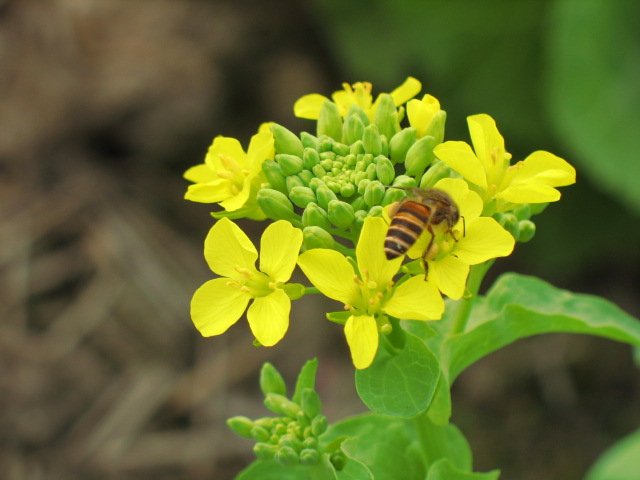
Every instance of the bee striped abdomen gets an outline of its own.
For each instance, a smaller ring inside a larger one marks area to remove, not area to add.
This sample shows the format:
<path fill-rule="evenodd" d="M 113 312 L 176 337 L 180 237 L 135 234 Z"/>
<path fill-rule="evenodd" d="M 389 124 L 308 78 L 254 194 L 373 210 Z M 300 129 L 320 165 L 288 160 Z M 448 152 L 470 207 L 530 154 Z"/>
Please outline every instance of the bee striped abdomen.
<path fill-rule="evenodd" d="M 406 252 L 416 241 L 427 226 L 431 212 L 431 209 L 425 205 L 412 201 L 407 201 L 401 205 L 393 217 L 385 239 L 384 248 L 386 258 L 390 260 L 398 257 Z"/>

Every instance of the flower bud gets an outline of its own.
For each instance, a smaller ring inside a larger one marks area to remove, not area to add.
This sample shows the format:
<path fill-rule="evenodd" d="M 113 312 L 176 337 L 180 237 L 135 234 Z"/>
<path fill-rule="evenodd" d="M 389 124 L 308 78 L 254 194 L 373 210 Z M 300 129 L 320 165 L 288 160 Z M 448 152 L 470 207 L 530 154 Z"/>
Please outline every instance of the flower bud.
<path fill-rule="evenodd" d="M 285 178 L 285 180 L 287 191 L 290 194 L 294 187 L 300 186 L 303 187 L 305 186 L 302 180 L 299 176 L 300 175 L 290 175 Z"/>
<path fill-rule="evenodd" d="M 262 366 L 260 373 L 259 383 L 262 392 L 265 396 L 270 393 L 275 393 L 286 396 L 286 385 L 284 379 L 275 367 L 270 362 L 265 362 Z"/>
<path fill-rule="evenodd" d="M 306 207 L 302 215 L 302 222 L 304 227 L 315 226 L 325 230 L 330 230 L 330 223 L 328 217 L 327 212 L 315 203 L 309 203 Z"/>
<path fill-rule="evenodd" d="M 406 196 L 406 191 L 395 188 L 388 188 L 385 193 L 380 205 L 384 207 L 393 203 L 399 201 Z"/>
<path fill-rule="evenodd" d="M 305 466 L 313 466 L 317 464 L 320 458 L 319 452 L 315 449 L 303 449 L 300 453 L 299 458 L 300 456 L 300 463 Z"/>
<path fill-rule="evenodd" d="M 317 226 L 310 226 L 303 229 L 303 243 L 306 250 L 310 250 L 316 248 L 321 248 L 332 249 L 336 245 L 332 235 L 322 228 Z"/>
<path fill-rule="evenodd" d="M 270 127 L 272 133 L 274 137 L 274 141 L 275 149 L 278 154 L 288 154 L 302 157 L 304 152 L 304 148 L 301 141 L 294 133 L 282 126 L 277 124 L 272 124 Z"/>
<path fill-rule="evenodd" d="M 383 206 L 377 205 L 370 208 L 367 214 L 368 217 L 382 217 L 383 210 Z"/>
<path fill-rule="evenodd" d="M 343 137 L 346 143 L 350 145 L 358 140 L 362 139 L 364 134 L 365 126 L 359 116 L 355 115 L 348 115 L 345 120 L 343 127 Z"/>
<path fill-rule="evenodd" d="M 309 426 L 310 426 L 311 420 L 311 419 L 307 417 L 305 413 L 302 410 L 298 412 L 296 419 L 296 423 L 297 423 L 299 427 L 305 428 Z"/>
<path fill-rule="evenodd" d="M 322 405 L 321 400 L 319 396 L 316 391 L 310 388 L 307 388 L 302 391 L 301 405 L 304 412 L 309 418 L 315 418 L 321 411 Z"/>
<path fill-rule="evenodd" d="M 265 442 L 269 440 L 271 435 L 269 431 L 264 427 L 255 424 L 252 428 L 250 433 L 251 437 L 255 439 L 260 442 Z"/>
<path fill-rule="evenodd" d="M 383 156 L 378 156 L 380 157 L 376 157 L 376 175 L 378 180 L 384 185 L 390 185 L 395 177 L 395 171 L 393 165 L 389 159 Z"/>
<path fill-rule="evenodd" d="M 394 180 L 392 186 L 402 188 L 413 188 L 417 186 L 416 180 L 413 178 L 406 175 L 398 175 Z"/>
<path fill-rule="evenodd" d="M 298 404 L 288 399 L 283 395 L 275 393 L 267 393 L 265 397 L 264 403 L 267 408 L 273 412 L 292 418 L 295 418 L 297 413 L 301 408 Z"/>
<path fill-rule="evenodd" d="M 380 133 L 388 138 L 392 138 L 400 129 L 399 123 L 397 117 L 398 116 L 396 106 L 392 97 L 390 94 L 383 93 L 379 96 L 378 105 L 375 114 L 374 122 L 377 126 Z"/>
<path fill-rule="evenodd" d="M 505 213 L 499 221 L 499 222 L 518 242 L 520 231 L 519 221 L 516 216 L 510 213 Z"/>
<path fill-rule="evenodd" d="M 264 173 L 268 181 L 272 188 L 283 193 L 287 191 L 286 187 L 285 178 L 283 174 L 280 166 L 273 160 L 268 159 L 263 162 L 261 166 Z"/>
<path fill-rule="evenodd" d="M 316 196 L 311 188 L 303 186 L 297 186 L 292 188 L 289 195 L 290 200 L 298 207 L 305 208 L 309 204 L 317 201 Z"/>
<path fill-rule="evenodd" d="M 407 153 L 409 149 L 414 143 L 416 139 L 416 129 L 412 127 L 405 128 L 397 133 L 390 139 L 389 144 L 390 157 L 393 163 L 400 163 L 404 162 Z"/>
<path fill-rule="evenodd" d="M 345 202 L 336 199 L 329 202 L 327 211 L 330 222 L 338 228 L 346 228 L 351 225 L 354 219 L 354 211 L 351 205 Z"/>
<path fill-rule="evenodd" d="M 298 465 L 300 461 L 300 459 L 298 455 L 293 448 L 287 446 L 283 446 L 278 448 L 275 454 L 275 460 L 285 467 L 292 467 Z M 325 102 L 325 106 L 326 104 L 329 102 Z"/>
<path fill-rule="evenodd" d="M 340 188 L 340 195 L 341 195 L 346 198 L 350 198 L 351 197 L 355 194 L 356 190 L 355 186 L 351 183 L 344 183 Z"/>
<path fill-rule="evenodd" d="M 293 155 L 287 154 L 278 154 L 274 156 L 277 163 L 278 163 L 282 171 L 285 176 L 296 174 L 302 170 L 303 166 L 303 161 L 301 157 Z"/>
<path fill-rule="evenodd" d="M 299 224 L 299 217 L 294 213 L 293 206 L 286 195 L 276 190 L 263 188 L 257 192 L 256 200 L 259 206 L 266 216 L 274 220 L 278 220 L 283 219 L 295 224 Z"/>
<path fill-rule="evenodd" d="M 527 203 L 523 204 L 519 204 L 513 209 L 512 213 L 520 220 L 526 220 L 530 219 L 532 214 L 531 205 Z"/>
<path fill-rule="evenodd" d="M 317 150 L 309 148 L 305 148 L 303 156 L 303 165 L 305 169 L 310 170 L 321 161 Z"/>
<path fill-rule="evenodd" d="M 420 183 L 420 188 L 425 189 L 433 187 L 438 181 L 444 178 L 452 177 L 452 170 L 444 161 L 436 160 L 428 169 L 421 178 Z"/>
<path fill-rule="evenodd" d="M 305 437 L 302 443 L 304 449 L 317 449 L 318 447 L 318 440 L 314 437 Z"/>
<path fill-rule="evenodd" d="M 317 132 L 318 136 L 325 135 L 337 141 L 340 141 L 342 136 L 342 119 L 337 106 L 334 102 L 325 101 L 321 108 L 317 124 Z"/>
<path fill-rule="evenodd" d="M 329 202 L 333 200 L 337 200 L 337 196 L 328 186 L 324 185 L 320 186 L 316 189 L 316 196 L 318 200 L 318 204 L 324 209 L 327 210 L 328 208 Z"/>
<path fill-rule="evenodd" d="M 385 188 L 380 182 L 376 180 L 369 183 L 366 188 L 364 194 L 364 199 L 367 205 L 371 207 L 376 205 L 380 205 L 385 194 Z"/>
<path fill-rule="evenodd" d="M 300 136 L 301 142 L 302 143 L 304 148 L 307 149 L 305 148 L 317 149 L 318 145 L 318 138 L 315 136 L 307 132 L 301 132 Z"/>
<path fill-rule="evenodd" d="M 311 427 L 312 434 L 316 437 L 320 436 L 320 435 L 326 431 L 328 424 L 327 418 L 323 415 L 319 414 L 312 420 Z"/>
<path fill-rule="evenodd" d="M 310 181 L 309 183 L 309 187 L 315 192 L 321 186 L 326 186 L 326 185 L 323 180 L 314 176 Z"/>
<path fill-rule="evenodd" d="M 330 454 L 330 461 L 336 471 L 340 471 L 344 469 L 345 465 L 346 465 L 347 459 L 344 454 L 340 451 L 336 451 Z"/>
<path fill-rule="evenodd" d="M 350 149 L 350 153 L 356 155 L 356 156 L 365 152 L 364 145 L 362 140 L 355 141 L 357 142 L 352 143 Z"/>
<path fill-rule="evenodd" d="M 346 144 L 338 142 L 335 142 L 333 146 L 333 152 L 337 155 L 335 156 L 340 156 L 344 157 L 350 153 L 350 146 Z"/>
<path fill-rule="evenodd" d="M 298 175 L 298 176 L 302 181 L 304 186 L 310 186 L 311 179 L 315 178 L 315 177 L 311 171 L 306 169 L 301 171 Z"/>
<path fill-rule="evenodd" d="M 429 126 L 426 131 L 425 135 L 434 137 L 436 141 L 436 144 L 440 144 L 444 139 L 446 116 L 446 111 L 441 110 L 435 114 Z"/>
<path fill-rule="evenodd" d="M 302 448 L 302 441 L 297 438 L 293 435 L 289 434 L 285 434 L 280 437 L 278 442 L 279 446 L 287 446 L 293 449 L 298 453 Z"/>
<path fill-rule="evenodd" d="M 372 181 L 368 179 L 368 178 L 364 178 L 358 182 L 357 187 L 358 193 L 363 196 L 367 186 Z"/>
<path fill-rule="evenodd" d="M 357 197 L 351 201 L 352 208 L 357 212 L 358 210 L 362 210 L 366 208 L 366 203 L 363 197 L 359 196 Z"/>
<path fill-rule="evenodd" d="M 519 236 L 517 240 L 520 242 L 525 243 L 531 240 L 535 234 L 536 230 L 536 224 L 530 220 L 521 220 L 519 223 Z"/>
<path fill-rule="evenodd" d="M 253 438 L 252 431 L 254 426 L 254 422 L 248 418 L 244 416 L 234 416 L 236 417 L 229 418 L 226 423 L 233 432 L 242 437 L 247 438 Z"/>
<path fill-rule="evenodd" d="M 278 449 L 277 445 L 273 445 L 265 443 L 256 443 L 253 448 L 253 452 L 259 460 L 267 461 L 273 459 Z"/>
<path fill-rule="evenodd" d="M 412 176 L 422 176 L 423 172 L 431 163 L 435 157 L 433 151 L 434 148 L 437 144 L 434 138 L 429 136 L 421 138 L 414 143 L 407 152 L 405 160 L 406 174 Z"/>
<path fill-rule="evenodd" d="M 366 127 L 362 139 L 365 152 L 373 155 L 374 156 L 380 155 L 382 151 L 382 146 L 379 132 L 377 127 L 375 124 L 371 124 Z"/>

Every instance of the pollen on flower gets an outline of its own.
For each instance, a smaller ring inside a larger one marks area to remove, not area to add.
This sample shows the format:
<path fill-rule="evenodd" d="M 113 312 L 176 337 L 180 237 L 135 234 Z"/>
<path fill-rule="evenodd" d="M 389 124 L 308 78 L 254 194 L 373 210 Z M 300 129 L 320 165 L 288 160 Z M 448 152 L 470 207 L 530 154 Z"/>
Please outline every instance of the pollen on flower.
<path fill-rule="evenodd" d="M 354 275 L 353 277 L 353 281 L 358 285 L 360 286 L 364 285 L 364 284 L 357 275 Z"/>
<path fill-rule="evenodd" d="M 375 290 L 377 287 L 378 286 L 376 282 L 371 280 L 370 279 L 367 283 L 367 288 L 369 288 L 371 290 Z"/>
<path fill-rule="evenodd" d="M 236 271 L 244 276 L 249 279 L 253 277 L 254 274 L 250 270 L 245 267 L 240 266 L 235 264 L 234 268 Z"/>

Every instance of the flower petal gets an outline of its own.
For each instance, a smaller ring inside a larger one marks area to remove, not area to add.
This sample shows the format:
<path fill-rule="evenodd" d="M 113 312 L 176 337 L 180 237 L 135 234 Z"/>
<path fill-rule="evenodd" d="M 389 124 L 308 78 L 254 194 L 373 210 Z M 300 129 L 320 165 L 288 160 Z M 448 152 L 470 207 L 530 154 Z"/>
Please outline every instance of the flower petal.
<path fill-rule="evenodd" d="M 390 94 L 392 97 L 396 106 L 400 106 L 417 95 L 420 91 L 422 87 L 421 82 L 416 79 L 412 77 L 408 77 L 402 85 L 393 90 Z"/>
<path fill-rule="evenodd" d="M 273 159 L 275 154 L 274 139 L 272 132 L 270 130 L 266 130 L 253 135 L 250 142 L 247 155 L 250 166 L 250 170 L 254 174 L 261 170 L 262 163 L 267 159 Z"/>
<path fill-rule="evenodd" d="M 214 171 L 206 164 L 202 163 L 203 164 L 196 165 L 188 169 L 183 175 L 184 178 L 192 182 L 197 183 L 206 183 L 215 181 L 218 178 Z"/>
<path fill-rule="evenodd" d="M 415 276 L 395 288 L 391 298 L 384 304 L 383 309 L 386 313 L 400 319 L 423 320 L 435 320 L 440 319 L 444 311 L 444 302 L 434 282 L 430 280 L 425 281 L 424 277 L 420 276 Z"/>
<path fill-rule="evenodd" d="M 233 278 L 239 275 L 235 267 L 240 267 L 245 268 L 251 271 L 255 271 L 255 262 L 258 257 L 257 251 L 252 243 L 243 231 L 237 225 L 227 218 L 221 218 L 210 230 L 205 240 L 204 253 L 205 258 L 209 266 L 213 272 L 221 276 Z"/>
<path fill-rule="evenodd" d="M 359 315 L 349 317 L 345 325 L 345 334 L 351 353 L 352 360 L 356 369 L 364 369 L 370 366 L 374 358 L 378 348 L 379 340 L 376 320 L 372 316 Z"/>
<path fill-rule="evenodd" d="M 241 317 L 251 297 L 237 288 L 229 287 L 227 278 L 218 278 L 207 282 L 197 289 L 191 301 L 191 317 L 193 322 L 202 335 L 206 337 L 223 333 Z"/>
<path fill-rule="evenodd" d="M 475 153 L 484 166 L 487 178 L 494 178 L 493 172 L 497 169 L 501 169 L 505 168 L 504 161 L 505 151 L 504 140 L 498 130 L 494 119 L 488 115 L 484 114 L 478 114 L 467 118 L 469 130 Z"/>
<path fill-rule="evenodd" d="M 464 293 L 466 287 L 466 283 L 469 271 L 469 265 L 452 255 L 448 255 L 442 259 L 434 262 L 429 262 L 429 278 L 433 280 L 437 285 L 440 291 L 445 295 L 454 300 L 461 298 Z"/>
<path fill-rule="evenodd" d="M 184 198 L 191 201 L 202 203 L 217 203 L 226 200 L 234 195 L 232 188 L 233 186 L 229 180 L 223 179 L 219 179 L 209 183 L 199 183 L 191 185 L 188 188 Z"/>
<path fill-rule="evenodd" d="M 229 157 L 242 165 L 246 167 L 246 155 L 240 143 L 237 139 L 231 137 L 218 136 L 214 140 L 207 153 L 205 158 L 205 162 L 212 170 L 217 171 L 223 167 L 220 161 L 220 155 Z"/>
<path fill-rule="evenodd" d="M 280 282 L 286 282 L 290 278 L 296 263 L 302 242 L 303 235 L 301 230 L 293 227 L 288 221 L 280 220 L 269 225 L 262 236 L 260 250 L 260 270 L 270 276 L 273 281 Z"/>
<path fill-rule="evenodd" d="M 331 101 L 326 97 L 319 94 L 310 94 L 302 97 L 295 102 L 294 107 L 294 115 L 300 118 L 318 120 L 322 105 L 327 101 Z"/>
<path fill-rule="evenodd" d="M 403 260 L 402 256 L 392 260 L 387 260 L 384 251 L 384 241 L 388 227 L 387 223 L 381 217 L 367 217 L 364 221 L 364 225 L 362 229 L 356 249 L 356 255 L 359 269 L 364 281 L 367 275 L 369 280 L 374 281 L 380 285 L 387 285 L 398 271 Z"/>
<path fill-rule="evenodd" d="M 541 203 L 558 201 L 561 197 L 560 192 L 551 186 L 539 184 L 521 184 L 519 185 L 512 185 L 496 195 L 496 198 L 513 203 Z"/>
<path fill-rule="evenodd" d="M 447 141 L 435 147 L 434 152 L 436 156 L 465 178 L 468 181 L 484 189 L 487 185 L 486 174 L 484 166 L 467 143 L 459 141 Z"/>
<path fill-rule="evenodd" d="M 324 295 L 328 297 L 346 304 L 351 304 L 358 296 L 359 290 L 354 280 L 355 274 L 352 266 L 344 256 L 333 250 L 319 248 L 310 250 L 299 256 L 297 263 L 314 286 L 320 290 Z"/>
<path fill-rule="evenodd" d="M 453 252 L 460 260 L 469 265 L 475 265 L 486 261 L 493 258 L 506 256 L 512 253 L 515 243 L 513 236 L 498 223 L 495 219 L 488 217 L 481 217 L 467 224 L 466 229 L 465 236 L 456 243 L 454 247 Z"/>
<path fill-rule="evenodd" d="M 249 199 L 251 193 L 251 189 L 252 177 L 248 176 L 244 178 L 243 185 L 242 189 L 238 191 L 236 187 L 233 191 L 235 192 L 228 198 L 220 202 L 220 206 L 222 206 L 225 210 L 229 211 L 233 211 L 237 210 L 241 208 L 246 204 Z"/>
<path fill-rule="evenodd" d="M 250 306 L 247 313 L 247 317 L 252 333 L 261 345 L 268 347 L 274 345 L 284 337 L 289 325 L 289 317 L 291 306 L 291 301 L 284 291 L 280 289 L 276 289 L 273 293 L 263 297 L 256 297 L 254 301 Z"/>

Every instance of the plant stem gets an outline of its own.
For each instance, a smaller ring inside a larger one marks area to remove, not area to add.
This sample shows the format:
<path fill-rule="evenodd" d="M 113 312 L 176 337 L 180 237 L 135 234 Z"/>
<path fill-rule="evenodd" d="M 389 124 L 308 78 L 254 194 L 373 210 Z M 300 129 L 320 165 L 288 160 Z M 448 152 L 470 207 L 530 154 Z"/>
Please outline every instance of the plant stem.
<path fill-rule="evenodd" d="M 467 289 L 468 293 L 463 298 L 456 313 L 456 316 L 449 336 L 452 336 L 464 332 L 466 326 L 481 283 L 488 270 L 493 264 L 495 260 L 495 258 L 484 263 L 477 265 L 471 267 L 469 277 L 467 284 Z"/>
<path fill-rule="evenodd" d="M 311 286 L 309 287 L 305 287 L 304 292 L 305 296 L 307 294 L 316 294 L 320 293 L 319 289 L 315 287 Z"/>

